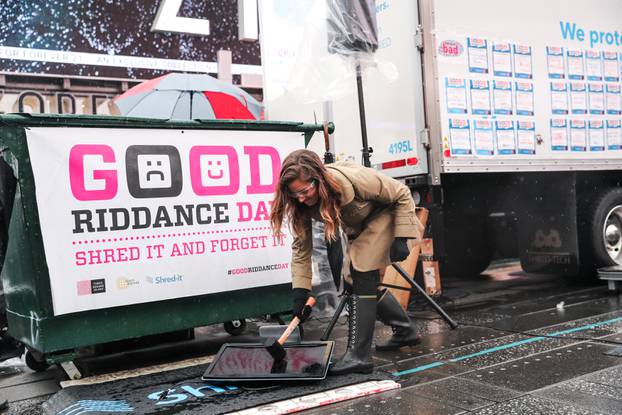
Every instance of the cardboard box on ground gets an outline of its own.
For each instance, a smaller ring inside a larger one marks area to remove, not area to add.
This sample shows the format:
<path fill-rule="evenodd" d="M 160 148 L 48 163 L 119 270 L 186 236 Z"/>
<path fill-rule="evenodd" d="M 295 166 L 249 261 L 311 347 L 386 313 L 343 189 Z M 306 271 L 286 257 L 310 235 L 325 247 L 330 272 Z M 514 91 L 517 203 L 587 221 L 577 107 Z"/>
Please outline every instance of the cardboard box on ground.
<path fill-rule="evenodd" d="M 418 260 L 422 258 L 422 266 L 425 290 L 429 295 L 434 296 L 440 295 L 441 291 L 440 276 L 438 262 L 433 260 L 433 244 L 431 238 L 425 238 L 421 242 L 409 241 L 409 246 L 411 250 L 409 257 L 400 263 L 402 267 L 410 276 L 414 276 L 416 269 Z M 403 287 L 409 289 L 408 291 L 393 288 L 389 288 L 403 308 L 407 309 L 411 294 L 410 290 L 410 286 L 397 272 L 391 265 L 384 270 L 383 283 Z M 429 210 L 422 208 L 417 208 L 417 216 L 425 228 L 428 218 Z"/>

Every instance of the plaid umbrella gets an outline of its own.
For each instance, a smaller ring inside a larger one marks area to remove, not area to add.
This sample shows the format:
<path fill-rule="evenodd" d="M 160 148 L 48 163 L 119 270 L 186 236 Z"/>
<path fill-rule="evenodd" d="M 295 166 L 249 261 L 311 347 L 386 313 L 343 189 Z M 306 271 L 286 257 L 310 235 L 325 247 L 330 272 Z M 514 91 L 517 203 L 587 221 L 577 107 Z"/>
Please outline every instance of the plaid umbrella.
<path fill-rule="evenodd" d="M 123 94 L 115 98 L 114 102 L 122 115 L 128 116 L 173 119 L 242 119 L 257 120 L 261 118 L 262 105 L 248 93 L 235 86 L 204 74 L 171 73 L 166 75 L 146 81 L 130 89 Z"/>

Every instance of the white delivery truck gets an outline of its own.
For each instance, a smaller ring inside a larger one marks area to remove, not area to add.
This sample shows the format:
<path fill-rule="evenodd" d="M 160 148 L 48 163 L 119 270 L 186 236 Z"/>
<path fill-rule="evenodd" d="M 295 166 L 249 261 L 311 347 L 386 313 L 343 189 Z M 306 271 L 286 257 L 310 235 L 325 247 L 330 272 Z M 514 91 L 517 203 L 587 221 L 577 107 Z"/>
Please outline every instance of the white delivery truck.
<path fill-rule="evenodd" d="M 338 158 L 361 160 L 361 129 L 359 121 L 359 102 L 364 103 L 372 166 L 408 183 L 418 203 L 430 209 L 430 229 L 444 275 L 479 272 L 495 257 L 519 257 L 525 271 L 579 275 L 603 265 L 622 264 L 622 115 L 621 94 L 622 47 L 621 0 L 578 1 L 574 0 L 503 2 L 492 0 L 376 0 L 377 46 L 375 53 L 334 54 L 327 47 L 327 14 L 325 2 L 312 0 L 283 1 L 259 0 L 266 117 L 270 119 L 332 119 L 337 127 L 331 143 Z M 355 63 L 362 68 L 362 94 L 357 93 Z M 310 145 L 323 153 L 322 141 Z M 352 2 L 340 1 L 346 11 Z"/>

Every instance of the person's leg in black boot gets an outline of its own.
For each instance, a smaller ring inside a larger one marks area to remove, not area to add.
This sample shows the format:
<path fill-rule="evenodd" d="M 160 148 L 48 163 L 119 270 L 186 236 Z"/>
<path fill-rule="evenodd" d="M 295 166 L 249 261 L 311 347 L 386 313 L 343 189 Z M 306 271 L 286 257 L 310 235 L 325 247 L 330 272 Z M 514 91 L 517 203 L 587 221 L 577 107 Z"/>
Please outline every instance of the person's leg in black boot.
<path fill-rule="evenodd" d="M 410 346 L 420 343 L 420 338 L 416 332 L 414 324 L 400 304 L 389 290 L 384 290 L 378 293 L 380 295 L 377 306 L 377 313 L 378 319 L 387 325 L 391 326 L 393 333 L 392 337 L 385 343 L 375 345 L 377 351 L 384 351 L 395 350 L 404 346 Z"/>
<path fill-rule="evenodd" d="M 376 319 L 377 287 L 379 279 L 379 270 L 364 272 L 358 271 L 351 267 L 351 271 L 353 283 L 353 293 L 349 298 L 349 318 L 347 350 L 343 357 L 329 368 L 329 374 L 334 375 L 353 373 L 371 373 L 373 369 L 373 363 L 371 358 L 375 319 Z"/>
<path fill-rule="evenodd" d="M 393 336 L 387 341 L 382 343 L 376 344 L 376 350 L 381 351 L 386 351 L 395 350 L 405 346 L 413 346 L 420 343 L 421 338 L 417 335 L 414 322 L 413 322 L 394 296 L 389 290 L 384 289 L 377 291 L 377 319 L 392 328 Z M 353 287 L 350 278 L 344 278 L 343 285 L 347 295 L 353 294 Z"/>

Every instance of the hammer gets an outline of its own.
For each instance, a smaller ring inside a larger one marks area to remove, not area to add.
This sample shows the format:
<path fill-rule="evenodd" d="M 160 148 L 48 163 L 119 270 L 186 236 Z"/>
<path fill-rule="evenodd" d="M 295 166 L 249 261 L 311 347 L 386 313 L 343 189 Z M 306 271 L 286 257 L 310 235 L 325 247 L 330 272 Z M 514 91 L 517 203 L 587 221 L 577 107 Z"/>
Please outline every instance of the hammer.
<path fill-rule="evenodd" d="M 264 344 L 267 350 L 274 359 L 276 361 L 280 361 L 284 360 L 286 356 L 286 352 L 283 346 L 287 339 L 290 335 L 300 323 L 300 320 L 296 315 L 289 324 L 286 329 L 283 333 L 278 340 L 274 338 L 267 339 Z M 305 305 L 306 306 L 313 307 L 315 304 L 315 298 L 309 297 Z"/>

